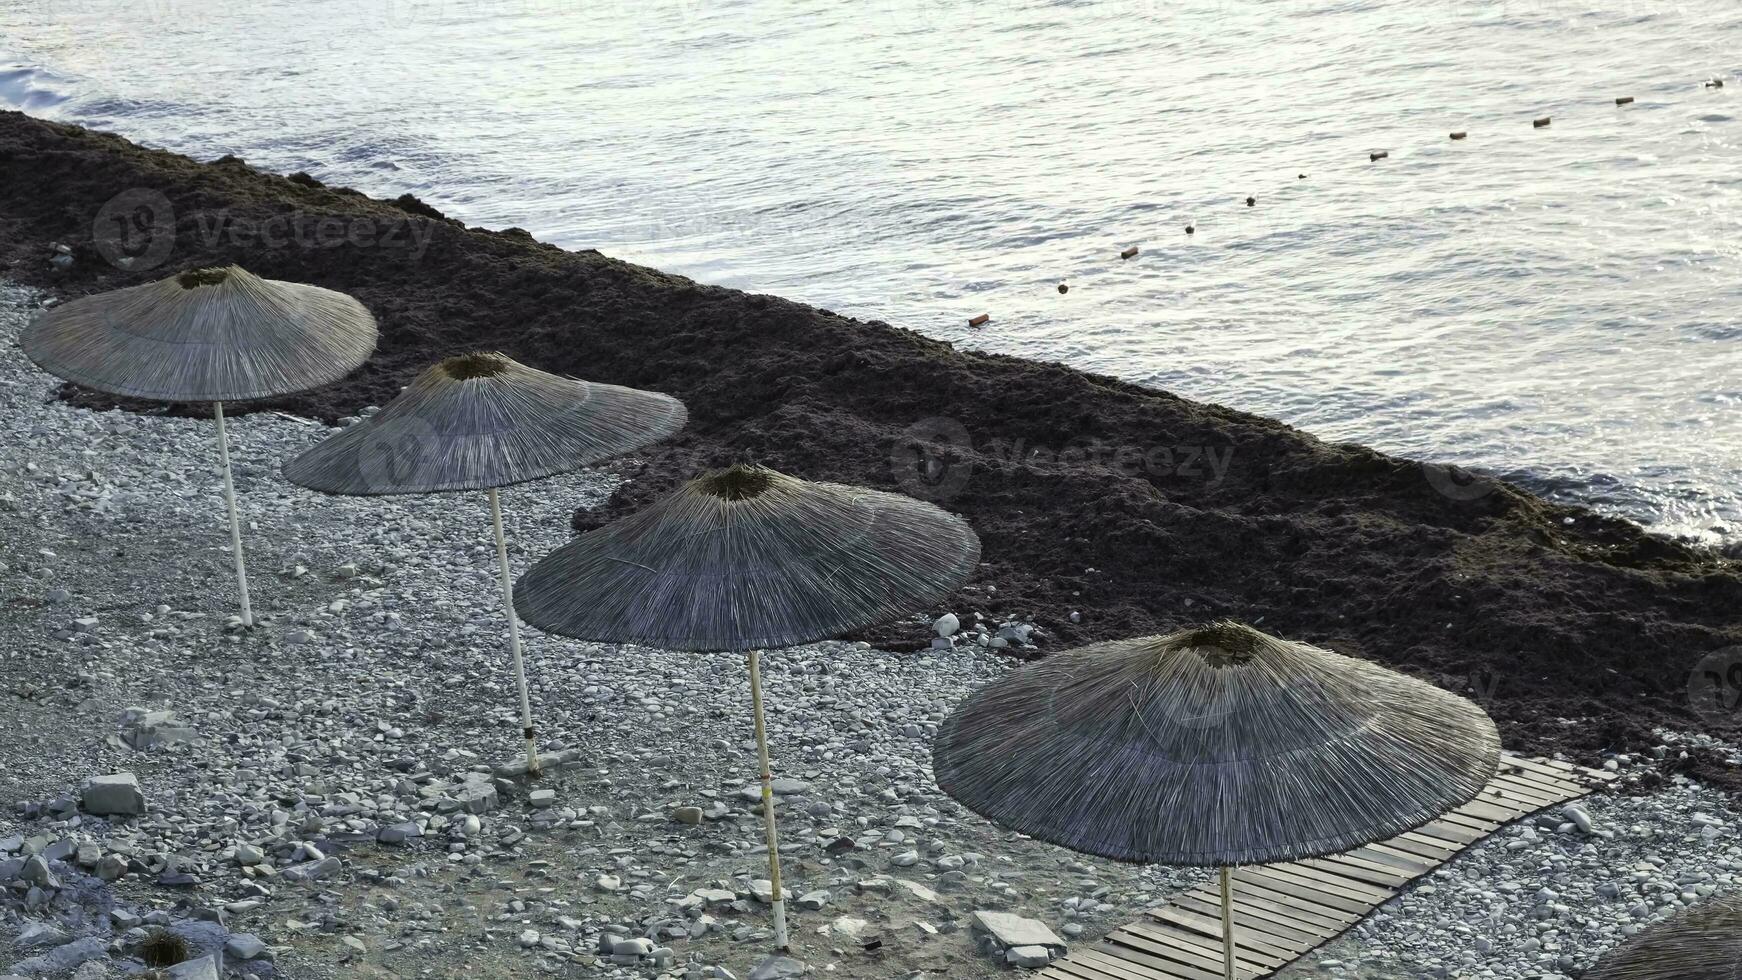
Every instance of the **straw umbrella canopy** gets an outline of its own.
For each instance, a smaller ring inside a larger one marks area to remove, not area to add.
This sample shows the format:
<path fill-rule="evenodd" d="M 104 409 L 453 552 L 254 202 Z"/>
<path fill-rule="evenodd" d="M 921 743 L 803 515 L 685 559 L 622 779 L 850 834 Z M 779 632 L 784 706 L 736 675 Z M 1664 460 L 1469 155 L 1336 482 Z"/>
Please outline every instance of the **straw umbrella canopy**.
<path fill-rule="evenodd" d="M 687 416 L 682 402 L 663 394 L 557 376 L 525 366 L 500 353 L 473 353 L 445 359 L 425 371 L 380 412 L 315 446 L 284 465 L 283 473 L 290 481 L 325 493 L 351 495 L 417 494 L 486 489 L 490 505 L 513 668 L 518 688 L 529 775 L 540 771 L 502 520 L 499 488 L 566 472 L 665 439 L 683 426 Z"/>
<path fill-rule="evenodd" d="M 786 949 L 787 937 L 760 675 L 760 651 L 812 642 L 909 615 L 955 590 L 975 568 L 980 550 L 978 538 L 964 521 L 930 504 L 899 495 L 843 485 L 808 482 L 760 467 L 736 467 L 703 475 L 637 513 L 583 535 L 539 562 L 520 582 L 515 601 L 525 621 L 551 632 L 596 641 L 695 651 L 747 651 L 772 889 L 776 946 Z"/>
<path fill-rule="evenodd" d="M 1733 894 L 1697 905 L 1651 927 L 1606 955 L 1586 976 L 1588 980 L 1742 980 L 1742 894 Z"/>
<path fill-rule="evenodd" d="M 1498 769 L 1500 745 L 1493 721 L 1477 706 L 1440 689 L 1371 664 L 1225 622 L 1171 634 L 1103 643 L 1053 655 L 974 692 L 940 727 L 932 760 L 939 785 L 967 807 L 1009 828 L 1075 850 L 1121 861 L 1221 868 L 1226 971 L 1234 976 L 1229 867 L 1334 854 L 1405 832 L 1477 796 Z"/>
<path fill-rule="evenodd" d="M 155 282 L 84 297 L 46 311 L 26 329 L 20 341 L 28 357 L 46 371 L 90 389 L 121 396 L 164 401 L 212 403 L 244 626 L 253 626 L 223 411 L 224 402 L 266 399 L 313 389 L 340 379 L 367 360 L 377 343 L 376 321 L 361 303 L 345 294 L 310 285 L 262 279 L 238 267 L 195 269 Z"/>

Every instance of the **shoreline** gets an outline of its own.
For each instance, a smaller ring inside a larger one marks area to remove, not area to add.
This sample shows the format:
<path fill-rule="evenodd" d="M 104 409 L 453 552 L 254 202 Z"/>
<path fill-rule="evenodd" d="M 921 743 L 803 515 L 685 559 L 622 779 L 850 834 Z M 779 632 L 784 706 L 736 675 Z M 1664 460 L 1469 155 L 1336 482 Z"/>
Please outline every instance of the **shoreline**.
<path fill-rule="evenodd" d="M 580 529 L 624 514 L 704 466 L 754 460 L 802 477 L 915 493 L 967 517 L 986 544 L 981 572 L 948 606 L 1040 626 L 1033 654 L 1226 616 L 1385 664 L 1479 699 L 1497 720 L 1508 748 L 1600 764 L 1605 754 L 1643 750 L 1659 728 L 1732 735 L 1741 719 L 1698 712 L 1689 702 L 1688 678 L 1707 655 L 1742 646 L 1742 572 L 1734 558 L 1650 534 L 1630 522 L 1539 499 L 1515 487 L 1316 438 L 1272 420 L 1055 365 L 968 352 L 877 321 L 861 322 L 773 297 L 709 286 L 586 251 L 568 253 L 517 230 L 469 229 L 408 196 L 392 202 L 254 170 L 231 158 L 205 165 L 106 135 L 0 112 L 0 274 L 68 297 L 148 281 L 191 266 L 236 262 L 263 276 L 311 282 L 357 295 L 381 320 L 381 346 L 367 366 L 328 389 L 260 406 L 331 421 L 384 402 L 430 360 L 474 347 L 494 347 L 542 369 L 671 393 L 690 405 L 691 427 L 622 466 L 631 476 L 601 508 L 575 512 Z M 139 202 L 168 204 L 173 224 L 156 213 L 131 271 L 110 262 L 126 255 L 101 219 L 136 216 Z M 1694 752 L 1682 768 L 1736 792 L 1742 776 L 1722 758 Z M 856 637 L 897 650 L 915 647 L 911 630 L 881 629 Z M 49 266 L 53 243 L 70 246 L 70 269 Z M 103 408 L 113 401 L 73 392 L 74 403 Z"/>

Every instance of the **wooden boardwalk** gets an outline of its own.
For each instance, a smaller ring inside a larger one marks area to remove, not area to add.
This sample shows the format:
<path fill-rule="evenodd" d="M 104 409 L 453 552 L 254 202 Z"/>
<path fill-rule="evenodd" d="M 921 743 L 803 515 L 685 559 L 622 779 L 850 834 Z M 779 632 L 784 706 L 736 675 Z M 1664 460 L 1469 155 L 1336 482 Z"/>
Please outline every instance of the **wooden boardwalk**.
<path fill-rule="evenodd" d="M 1415 880 L 1513 820 L 1585 795 L 1616 775 L 1555 761 L 1523 758 L 1504 754 L 1499 773 L 1478 798 L 1415 830 L 1341 855 L 1283 864 L 1240 868 L 1233 872 L 1237 967 L 1242 978 L 1265 978 L 1348 930 Z M 1170 904 L 1149 910 L 1141 920 L 1114 929 L 1098 945 L 1076 949 L 1040 972 L 1044 980 L 1223 980 L 1220 891 L 1213 880 L 1174 898 Z"/>

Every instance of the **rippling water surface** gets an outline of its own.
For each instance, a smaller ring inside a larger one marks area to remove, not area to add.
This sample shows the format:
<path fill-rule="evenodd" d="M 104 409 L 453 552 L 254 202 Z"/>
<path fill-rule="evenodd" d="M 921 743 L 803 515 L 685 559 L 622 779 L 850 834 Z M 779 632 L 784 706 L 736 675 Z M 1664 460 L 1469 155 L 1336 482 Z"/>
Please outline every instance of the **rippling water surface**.
<path fill-rule="evenodd" d="M 0 0 L 0 101 L 208 159 L 227 153 L 381 194 L 411 191 L 472 224 L 525 227 L 541 238 L 922 330 L 967 346 L 1056 360 L 1285 419 L 1324 437 L 1502 472 L 1547 492 L 1627 514 L 1667 531 L 1733 539 L 1742 534 L 1742 63 L 1742 5 L 1665 0 L 977 0 L 599 0 L 252 0 L 248 2 Z"/>

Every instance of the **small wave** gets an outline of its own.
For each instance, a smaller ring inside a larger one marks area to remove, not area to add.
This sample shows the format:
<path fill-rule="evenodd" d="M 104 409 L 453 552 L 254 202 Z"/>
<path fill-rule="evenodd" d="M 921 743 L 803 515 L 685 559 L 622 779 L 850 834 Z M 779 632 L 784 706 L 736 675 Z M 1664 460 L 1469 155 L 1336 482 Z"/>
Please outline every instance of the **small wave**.
<path fill-rule="evenodd" d="M 38 111 L 56 106 L 67 101 L 71 96 L 62 91 L 70 86 L 67 80 L 37 67 L 10 65 L 0 68 L 0 103 L 19 110 Z"/>

